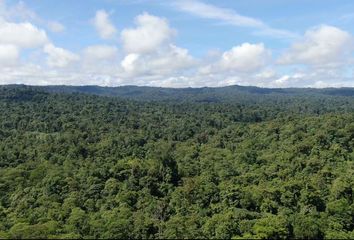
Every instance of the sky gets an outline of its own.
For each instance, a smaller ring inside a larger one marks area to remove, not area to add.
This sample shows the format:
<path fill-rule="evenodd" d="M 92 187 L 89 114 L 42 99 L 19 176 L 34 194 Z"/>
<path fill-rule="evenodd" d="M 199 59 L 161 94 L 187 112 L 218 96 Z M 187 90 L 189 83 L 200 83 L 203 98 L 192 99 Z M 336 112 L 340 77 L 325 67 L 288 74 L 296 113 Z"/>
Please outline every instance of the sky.
<path fill-rule="evenodd" d="M 89 85 L 112 86 L 132 85 L 170 87 L 214 87 L 236 85 L 282 88 L 287 87 L 354 87 L 353 65 L 354 59 L 354 1 L 350 0 L 211 0 L 30 0 L 23 1 L 13 0 L 0 0 L 0 84 L 57 85 Z"/>

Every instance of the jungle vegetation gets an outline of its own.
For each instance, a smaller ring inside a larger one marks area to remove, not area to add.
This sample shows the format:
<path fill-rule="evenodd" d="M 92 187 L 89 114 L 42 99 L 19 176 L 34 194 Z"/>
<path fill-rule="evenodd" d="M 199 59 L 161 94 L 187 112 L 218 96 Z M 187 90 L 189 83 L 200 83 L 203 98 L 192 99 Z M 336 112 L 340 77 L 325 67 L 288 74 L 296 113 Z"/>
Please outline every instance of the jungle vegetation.
<path fill-rule="evenodd" d="M 354 101 L 352 89 L 327 89 L 323 90 L 289 89 L 284 90 L 236 87 L 213 89 L 184 89 L 180 90 L 130 87 L 116 89 L 93 87 L 60 87 L 1 86 L 0 94 L 0 238 L 122 238 L 126 239 L 227 238 L 315 239 L 354 238 Z"/>

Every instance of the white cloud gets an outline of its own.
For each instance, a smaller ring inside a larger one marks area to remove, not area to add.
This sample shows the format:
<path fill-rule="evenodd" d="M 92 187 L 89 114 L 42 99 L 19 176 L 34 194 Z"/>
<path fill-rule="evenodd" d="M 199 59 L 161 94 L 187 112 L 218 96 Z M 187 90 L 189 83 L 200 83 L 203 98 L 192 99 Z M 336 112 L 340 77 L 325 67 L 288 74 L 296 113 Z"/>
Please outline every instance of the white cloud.
<path fill-rule="evenodd" d="M 257 19 L 241 15 L 230 9 L 216 7 L 216 6 L 198 1 L 183 0 L 181 1 L 177 1 L 173 4 L 181 10 L 200 17 L 204 18 L 220 20 L 232 25 L 238 26 L 249 27 L 264 27 L 265 25 L 263 22 Z"/>
<path fill-rule="evenodd" d="M 50 31 L 54 32 L 56 33 L 65 31 L 65 26 L 59 22 L 55 21 L 49 21 L 47 24 L 48 27 Z"/>
<path fill-rule="evenodd" d="M 121 63 L 122 68 L 126 74 L 121 76 L 124 80 L 123 82 L 127 81 L 131 84 L 172 87 L 190 87 L 213 86 L 221 86 L 237 84 L 242 85 L 265 85 L 264 81 L 271 82 L 276 76 L 275 70 L 264 72 L 260 72 L 263 68 L 268 66 L 268 61 L 270 58 L 271 53 L 262 43 L 256 44 L 244 43 L 225 52 L 212 54 L 213 60 L 203 61 L 194 59 L 186 49 L 180 48 L 171 44 L 166 48 L 161 48 L 157 51 L 151 54 L 139 54 L 133 53 L 126 56 Z M 260 73 L 264 74 L 261 77 Z"/>
<path fill-rule="evenodd" d="M 83 55 L 85 60 L 95 61 L 98 60 L 111 60 L 117 57 L 118 50 L 115 46 L 105 45 L 92 45 L 94 46 L 90 46 L 84 49 Z"/>
<path fill-rule="evenodd" d="M 121 65 L 124 70 L 125 71 L 130 74 L 134 74 L 135 71 L 136 73 L 137 65 L 138 64 L 136 64 L 139 59 L 140 55 L 135 53 L 130 53 L 132 54 L 129 54 L 122 60 Z"/>
<path fill-rule="evenodd" d="M 270 79 L 275 78 L 277 75 L 276 71 L 273 69 L 267 69 L 255 75 L 257 78 L 264 79 L 268 79 L 266 80 Z"/>
<path fill-rule="evenodd" d="M 69 51 L 62 48 L 56 47 L 52 44 L 48 44 L 44 47 L 43 51 L 48 54 L 47 61 L 48 66 L 53 67 L 63 68 L 74 62 L 80 60 L 79 56 Z"/>
<path fill-rule="evenodd" d="M 325 25 L 321 25 L 316 27 L 312 28 L 305 32 L 304 36 L 281 55 L 277 62 L 279 67 L 284 66 L 289 69 L 289 64 L 296 68 L 293 72 L 287 69 L 288 73 L 279 78 L 275 81 L 270 82 L 270 85 L 274 85 L 282 87 L 297 87 L 301 86 L 310 87 L 318 87 L 331 86 L 335 87 L 342 86 L 352 86 L 353 76 L 350 76 L 350 71 L 353 61 L 354 40 L 351 34 L 343 30 L 336 27 Z"/>
<path fill-rule="evenodd" d="M 93 20 L 93 23 L 100 37 L 104 39 L 109 39 L 113 37 L 116 34 L 117 30 L 109 18 L 109 14 L 104 10 L 98 10 Z"/>
<path fill-rule="evenodd" d="M 260 36 L 264 36 L 281 39 L 297 39 L 300 37 L 297 33 L 282 29 L 273 28 L 268 26 L 266 26 L 262 28 L 252 32 L 254 34 L 252 35 Z"/>
<path fill-rule="evenodd" d="M 281 77 L 280 78 L 275 80 L 274 83 L 276 86 L 285 86 L 287 83 L 291 78 L 291 76 L 287 75 L 285 75 Z"/>
<path fill-rule="evenodd" d="M 258 71 L 265 67 L 269 61 L 271 57 L 271 51 L 266 48 L 263 43 L 254 44 L 248 43 L 243 43 L 242 45 L 236 46 L 229 50 L 224 52 L 215 62 L 208 65 L 202 66 L 199 70 L 199 74 L 209 74 L 221 72 L 228 72 L 235 73 L 233 72 L 244 73 L 253 73 Z"/>
<path fill-rule="evenodd" d="M 46 28 L 51 31 L 56 33 L 65 31 L 65 26 L 61 23 L 57 21 L 54 21 L 46 20 L 37 15 L 34 11 L 27 6 L 24 1 L 20 1 L 13 5 L 9 6 L 5 5 L 5 1 L 0 2 L 0 16 L 1 16 L 8 21 L 12 22 L 15 21 L 19 21 L 32 22 L 36 24 L 40 25 Z"/>
<path fill-rule="evenodd" d="M 313 28 L 307 31 L 301 41 L 296 43 L 277 61 L 281 64 L 299 64 L 322 65 L 335 65 L 339 63 L 347 60 L 349 55 L 353 49 L 353 37 L 349 33 L 342 30 L 338 28 L 331 26 L 324 25 L 317 27 Z"/>
<path fill-rule="evenodd" d="M 110 86 L 114 86 L 122 84 L 121 80 L 115 73 L 103 74 L 97 72 L 93 73 L 90 72 L 80 71 L 76 68 L 48 68 L 44 66 L 39 64 L 27 63 L 23 63 L 13 67 L 1 67 L 2 76 L 0 79 L 0 84 L 12 84 L 17 83 L 17 84 L 40 85 L 91 85 Z"/>
<path fill-rule="evenodd" d="M 214 5 L 208 4 L 201 1 L 193 0 L 178 0 L 173 2 L 173 7 L 181 11 L 189 13 L 193 15 L 201 18 L 217 20 L 227 24 L 239 27 L 249 27 L 259 29 L 253 33 L 259 35 L 265 35 L 278 38 L 297 38 L 298 34 L 285 30 L 271 27 L 262 21 L 258 19 L 246 16 L 239 14 L 232 9 L 218 7 Z"/>
<path fill-rule="evenodd" d="M 319 80 L 312 84 L 305 87 L 318 88 L 337 88 L 350 87 L 354 87 L 354 82 L 353 84 L 352 80 L 347 81 L 349 80 L 344 81 L 342 80 L 334 82 L 326 82 Z"/>
<path fill-rule="evenodd" d="M 16 46 L 12 45 L 0 45 L 0 65 L 3 66 L 12 65 L 16 64 L 19 58 L 19 50 Z"/>
<path fill-rule="evenodd" d="M 244 43 L 242 45 L 234 47 L 230 50 L 223 53 L 220 63 L 221 68 L 227 70 L 234 70 L 244 72 L 252 72 L 264 67 L 270 55 L 270 51 L 265 48 L 263 43 L 256 44 Z"/>
<path fill-rule="evenodd" d="M 119 71 L 120 65 L 119 66 L 120 56 L 117 47 L 110 45 L 93 45 L 87 47 L 82 51 L 79 72 L 90 75 L 89 77 L 101 82 L 103 78 L 104 79 L 108 80 L 108 75 L 112 81 L 112 76 L 116 75 Z"/>
<path fill-rule="evenodd" d="M 130 77 L 135 76 L 149 75 L 168 76 L 173 73 L 180 71 L 184 69 L 188 69 L 196 64 L 196 60 L 191 56 L 189 54 L 188 50 L 178 47 L 172 44 L 171 43 L 168 47 L 164 48 L 159 51 L 152 54 L 139 54 L 133 53 L 129 54 L 122 60 L 121 65 L 123 69 Z"/>
<path fill-rule="evenodd" d="M 285 51 L 278 62 L 283 64 L 274 64 L 271 55 L 271 51 L 262 43 L 243 43 L 223 52 L 217 49 L 211 50 L 203 57 L 199 59 L 194 58 L 187 49 L 175 45 L 176 30 L 163 18 L 144 13 L 135 17 L 135 26 L 124 29 L 121 34 L 122 50 L 113 45 L 95 45 L 83 47 L 80 56 L 68 50 L 56 46 L 48 37 L 45 31 L 38 26 L 56 32 L 65 31 L 65 26 L 58 22 L 43 20 L 25 6 L 23 2 L 12 8 L 12 13 L 2 6 L 0 2 L 0 34 L 0 68 L 2 75 L 0 83 L 51 84 L 85 85 L 90 84 L 113 86 L 129 84 L 171 87 L 191 87 L 237 85 L 253 85 L 265 87 L 334 86 L 353 85 L 353 74 L 350 70 L 353 38 L 350 34 L 340 29 L 325 25 L 310 29 L 295 44 Z M 274 35 L 288 39 L 292 33 L 279 29 L 272 28 L 260 20 L 240 15 L 233 10 L 220 8 L 197 1 L 182 1 L 179 9 L 203 18 L 212 19 L 235 26 L 252 28 L 253 34 Z M 96 13 L 94 24 L 101 37 L 105 39 L 116 36 L 117 31 L 110 20 L 109 13 L 102 10 Z M 21 49 L 31 49 L 26 51 L 26 55 L 21 56 Z"/>
<path fill-rule="evenodd" d="M 1 0 L 3 1 L 0 1 L 0 15 L 3 17 L 8 20 L 12 20 L 29 21 L 39 21 L 40 19 L 36 13 L 27 7 L 27 6 L 24 1 L 20 1 L 13 5 L 9 6 L 7 6 L 5 0 Z"/>
<path fill-rule="evenodd" d="M 22 48 L 33 48 L 42 46 L 49 41 L 45 31 L 41 29 L 39 29 L 35 26 L 30 23 L 26 22 L 22 23 L 11 23 L 0 19 L 0 44 L 8 44 L 15 45 Z"/>
<path fill-rule="evenodd" d="M 174 29 L 170 27 L 166 19 L 151 15 L 147 13 L 143 13 L 135 18 L 136 28 L 124 29 L 121 34 L 124 49 L 127 54 L 121 62 L 121 69 L 123 70 L 122 77 L 126 79 L 140 79 L 139 81 L 148 77 L 150 79 L 161 79 L 169 78 L 190 68 L 196 64 L 196 60 L 189 54 L 188 50 L 177 46 L 171 42 L 176 33 Z"/>
<path fill-rule="evenodd" d="M 195 60 L 194 59 L 189 53 L 187 49 L 181 48 L 176 46 L 172 44 L 170 44 L 167 50 L 165 50 L 162 54 L 155 56 L 152 57 L 149 61 L 149 67 L 153 69 L 156 72 L 160 74 L 167 74 L 176 70 L 179 70 L 191 67 L 195 64 Z"/>
<path fill-rule="evenodd" d="M 170 41 L 175 34 L 175 30 L 170 27 L 166 19 L 161 18 L 145 13 L 136 17 L 135 22 L 137 26 L 136 28 L 126 29 L 122 30 L 121 36 L 124 48 L 127 53 L 148 53 L 156 50 L 163 44 Z"/>

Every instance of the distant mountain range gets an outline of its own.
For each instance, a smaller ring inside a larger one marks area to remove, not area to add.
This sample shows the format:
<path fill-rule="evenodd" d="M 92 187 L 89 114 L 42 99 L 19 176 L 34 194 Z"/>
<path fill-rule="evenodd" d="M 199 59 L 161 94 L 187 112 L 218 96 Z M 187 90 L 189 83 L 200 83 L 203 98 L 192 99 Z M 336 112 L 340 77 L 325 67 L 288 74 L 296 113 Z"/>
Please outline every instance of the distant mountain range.
<path fill-rule="evenodd" d="M 354 88 L 326 88 L 322 89 L 308 88 L 264 88 L 248 86 L 239 86 L 237 85 L 222 87 L 182 88 L 167 88 L 157 87 L 135 86 L 106 87 L 96 86 L 66 86 L 62 85 L 54 86 L 39 86 L 17 85 L 2 85 L 0 88 L 33 89 L 53 93 L 71 93 L 90 94 L 104 96 L 125 98 L 130 99 L 144 101 L 181 101 L 190 100 L 200 102 L 217 102 L 230 100 L 230 101 L 242 98 L 246 98 L 250 99 L 254 98 L 263 97 L 291 96 L 300 97 L 298 96 L 311 97 L 329 96 L 336 97 L 354 97 Z"/>

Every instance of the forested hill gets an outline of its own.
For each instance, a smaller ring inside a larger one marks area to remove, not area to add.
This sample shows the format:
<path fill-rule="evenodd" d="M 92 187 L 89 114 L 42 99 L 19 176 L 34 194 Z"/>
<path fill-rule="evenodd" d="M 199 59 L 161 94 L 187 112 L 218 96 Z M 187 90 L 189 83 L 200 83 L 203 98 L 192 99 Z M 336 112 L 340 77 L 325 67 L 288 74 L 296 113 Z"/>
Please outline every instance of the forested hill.
<path fill-rule="evenodd" d="M 111 96 L 127 98 L 136 100 L 165 101 L 172 101 L 176 100 L 181 101 L 217 102 L 230 101 L 241 101 L 249 98 L 253 99 L 261 97 L 292 96 L 310 97 L 317 96 L 317 97 L 324 96 L 354 96 L 354 88 L 327 88 L 323 89 L 303 88 L 266 88 L 239 86 L 232 86 L 213 88 L 208 87 L 200 88 L 171 88 L 149 87 L 130 86 L 112 87 L 88 86 L 42 86 L 38 87 L 21 85 L 8 85 L 3 87 L 19 89 L 30 88 L 49 92 L 62 93 L 79 93 L 92 94 L 104 96 Z"/>
<path fill-rule="evenodd" d="M 188 89 L 170 89 L 133 87 L 111 88 L 89 87 L 47 87 L 1 86 L 0 94 L 0 239 L 7 238 L 107 239 L 231 239 L 354 239 L 354 99 L 351 95 L 352 89 L 266 89 L 239 87 Z"/>

